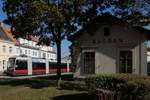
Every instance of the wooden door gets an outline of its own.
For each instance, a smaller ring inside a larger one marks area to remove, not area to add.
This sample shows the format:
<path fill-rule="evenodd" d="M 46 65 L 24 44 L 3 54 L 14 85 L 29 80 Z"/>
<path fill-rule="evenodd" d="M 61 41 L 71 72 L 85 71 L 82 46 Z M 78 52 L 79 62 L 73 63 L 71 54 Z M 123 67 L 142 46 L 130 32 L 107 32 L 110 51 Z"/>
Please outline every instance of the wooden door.
<path fill-rule="evenodd" d="M 95 52 L 85 52 L 84 55 L 84 74 L 94 74 L 95 72 Z"/>

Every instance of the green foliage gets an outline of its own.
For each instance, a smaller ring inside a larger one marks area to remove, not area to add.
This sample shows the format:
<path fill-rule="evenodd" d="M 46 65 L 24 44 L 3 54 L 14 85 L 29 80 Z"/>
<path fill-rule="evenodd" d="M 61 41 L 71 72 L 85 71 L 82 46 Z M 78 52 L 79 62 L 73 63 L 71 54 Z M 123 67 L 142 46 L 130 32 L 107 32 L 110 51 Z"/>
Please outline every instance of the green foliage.
<path fill-rule="evenodd" d="M 138 3 L 138 0 L 129 0 L 131 1 L 125 0 L 73 0 L 58 0 L 60 2 L 56 2 L 57 0 L 3 0 L 3 10 L 7 13 L 8 19 L 12 27 L 12 32 L 14 33 L 15 37 L 22 37 L 26 38 L 30 35 L 40 36 L 40 44 L 44 44 L 49 45 L 50 43 L 54 44 L 55 42 L 59 47 L 61 43 L 61 42 L 66 36 L 70 36 L 72 32 L 73 33 L 77 31 L 77 26 L 82 26 L 83 28 L 95 18 L 98 14 L 98 12 L 102 14 L 109 8 L 114 7 L 112 11 L 111 12 L 116 16 L 120 16 L 122 19 L 127 21 L 135 25 L 142 23 L 144 23 L 148 24 L 149 22 L 149 17 L 148 13 L 150 13 L 150 12 L 145 10 L 146 13 L 147 11 L 147 15 L 144 15 L 138 10 L 146 5 L 150 4 L 149 2 L 145 0 L 142 4 Z M 93 29 L 89 29 L 89 31 L 93 31 Z M 137 6 L 137 4 L 139 4 L 142 6 Z"/>
<path fill-rule="evenodd" d="M 79 81 L 73 80 L 75 81 L 62 81 L 61 83 L 61 87 L 62 89 L 75 90 L 83 91 L 87 91 L 87 88 L 85 84 L 85 81 Z"/>
<path fill-rule="evenodd" d="M 46 80 L 40 79 L 32 79 L 14 80 L 9 80 L 9 82 L 5 82 L 1 83 L 0 81 L 0 100 L 80 100 L 82 97 L 82 99 L 88 96 L 88 95 L 85 91 L 67 90 L 58 90 L 56 86 L 55 88 L 56 83 L 55 85 L 56 81 L 54 80 L 50 80 L 50 78 Z"/>
<path fill-rule="evenodd" d="M 150 5 L 150 3 L 146 0 L 141 3 L 140 1 L 136 0 L 106 0 L 60 0 L 56 3 L 57 0 L 3 0 L 4 5 L 3 6 L 3 10 L 7 13 L 8 19 L 10 22 L 12 26 L 13 33 L 14 33 L 16 37 L 25 37 L 30 34 L 35 35 L 41 36 L 41 40 L 45 39 L 47 33 L 52 33 L 52 38 L 51 36 L 50 40 L 55 42 L 59 42 L 71 33 L 75 32 L 77 27 L 74 25 L 77 24 L 83 26 L 83 27 L 87 25 L 93 19 L 98 15 L 98 13 L 97 9 L 99 9 L 99 13 L 104 13 L 106 9 L 111 8 L 113 5 L 114 7 L 112 11 L 113 12 L 115 16 L 119 16 L 124 20 L 126 20 L 131 23 L 135 25 L 142 23 L 148 24 L 149 22 L 149 15 L 150 11 L 145 9 L 146 15 L 142 14 L 139 9 L 141 8 L 144 9 L 143 7 L 148 7 L 144 5 Z M 51 41 L 45 41 L 42 43 L 46 43 Z"/>
<path fill-rule="evenodd" d="M 103 89 L 110 90 L 119 95 L 121 95 L 122 100 L 150 100 L 145 98 L 148 98 L 150 91 L 150 80 L 149 80 L 150 78 L 145 76 L 132 75 L 128 74 L 100 74 L 102 75 L 97 75 L 88 77 L 86 81 L 86 82 L 89 92 L 93 93 L 97 90 L 95 89 Z"/>

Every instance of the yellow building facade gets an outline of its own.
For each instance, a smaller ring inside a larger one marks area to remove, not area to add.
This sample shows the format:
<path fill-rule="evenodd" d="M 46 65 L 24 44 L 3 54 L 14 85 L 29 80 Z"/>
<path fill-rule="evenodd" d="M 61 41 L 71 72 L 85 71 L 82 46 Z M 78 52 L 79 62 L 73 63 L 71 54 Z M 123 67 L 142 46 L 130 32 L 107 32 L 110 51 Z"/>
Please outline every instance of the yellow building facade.
<path fill-rule="evenodd" d="M 0 74 L 2 74 L 7 68 L 8 61 L 9 57 L 11 57 L 15 55 L 15 49 L 14 51 L 15 48 L 14 43 L 7 35 L 7 33 L 6 35 L 4 31 L 6 30 L 3 30 L 0 26 Z"/>
<path fill-rule="evenodd" d="M 8 61 L 9 57 L 15 56 L 14 55 L 13 49 L 14 45 L 11 41 L 1 40 L 0 41 L 0 74 L 6 70 L 7 68 Z"/>

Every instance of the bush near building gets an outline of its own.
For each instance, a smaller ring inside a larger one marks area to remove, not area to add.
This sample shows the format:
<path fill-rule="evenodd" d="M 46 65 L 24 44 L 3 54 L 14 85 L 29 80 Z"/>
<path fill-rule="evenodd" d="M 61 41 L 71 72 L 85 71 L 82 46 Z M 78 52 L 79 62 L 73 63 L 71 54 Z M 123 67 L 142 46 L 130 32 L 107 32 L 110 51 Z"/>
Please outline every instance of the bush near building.
<path fill-rule="evenodd" d="M 141 76 L 128 74 L 101 74 L 97 75 L 89 76 L 86 80 L 86 84 L 90 93 L 101 93 L 102 92 L 97 92 L 97 90 L 111 91 L 113 95 L 112 96 L 113 100 L 114 98 L 118 98 L 114 100 L 149 100 L 150 100 L 150 77 L 145 76 Z M 98 95 L 100 94 L 96 94 Z M 118 99 L 119 98 L 121 99 Z"/>

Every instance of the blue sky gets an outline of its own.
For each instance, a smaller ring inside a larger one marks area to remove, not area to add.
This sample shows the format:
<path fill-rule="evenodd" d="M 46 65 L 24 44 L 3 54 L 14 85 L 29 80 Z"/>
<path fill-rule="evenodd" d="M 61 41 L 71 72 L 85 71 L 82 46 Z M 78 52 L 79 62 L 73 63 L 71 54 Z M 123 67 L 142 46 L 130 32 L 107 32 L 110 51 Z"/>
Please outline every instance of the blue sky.
<path fill-rule="evenodd" d="M 69 54 L 69 48 L 68 48 L 71 43 L 66 40 L 63 40 L 65 41 L 61 41 L 63 42 L 62 45 L 62 56 L 65 56 Z M 0 0 L 0 21 L 1 21 L 7 18 L 6 14 L 3 12 L 2 7 L 2 0 Z M 149 25 L 145 27 L 148 29 L 150 29 L 150 25 Z M 150 47 L 150 42 L 148 42 L 148 46 Z M 55 48 L 56 50 L 56 47 Z"/>
<path fill-rule="evenodd" d="M 6 14 L 2 11 L 2 0 L 0 0 L 0 21 L 1 21 L 6 18 Z"/>

